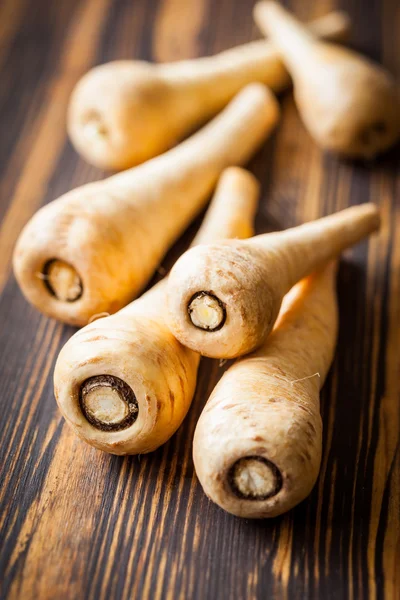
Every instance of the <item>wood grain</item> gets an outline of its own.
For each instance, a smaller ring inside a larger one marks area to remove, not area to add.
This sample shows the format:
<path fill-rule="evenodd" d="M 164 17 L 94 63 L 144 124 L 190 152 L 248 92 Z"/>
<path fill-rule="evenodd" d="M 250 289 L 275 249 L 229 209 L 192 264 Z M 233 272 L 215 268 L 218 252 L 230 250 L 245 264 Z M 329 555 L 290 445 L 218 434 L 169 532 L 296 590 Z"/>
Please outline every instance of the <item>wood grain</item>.
<path fill-rule="evenodd" d="M 324 454 L 320 478 L 311 496 L 287 515 L 262 523 L 231 518 L 206 499 L 194 475 L 190 444 L 200 410 L 224 369 L 211 360 L 202 361 L 196 399 L 184 424 L 170 442 L 150 456 L 121 458 L 104 455 L 78 441 L 64 424 L 56 408 L 52 388 L 52 372 L 56 355 L 73 330 L 44 318 L 25 303 L 11 273 L 10 257 L 20 229 L 38 207 L 77 185 L 104 176 L 76 157 L 65 136 L 65 111 L 73 83 L 93 64 L 122 57 L 164 61 L 209 54 L 258 37 L 251 15 L 253 0 L 70 0 L 50 1 L 3 0 L 0 4 L 0 100 L 2 131 L 0 138 L 0 319 L 0 438 L 0 582 L 2 598 L 193 599 L 394 599 L 400 597 L 400 466 L 399 462 L 400 334 L 400 187 L 398 147 L 372 165 L 346 163 L 321 153 L 303 129 L 290 94 L 282 97 L 283 119 L 278 130 L 249 166 L 262 182 L 263 197 L 257 221 L 258 232 L 287 227 L 371 199 L 382 209 L 383 227 L 379 236 L 345 253 L 339 273 L 340 329 L 338 352 L 322 396 L 324 431 Z M 292 0 L 289 5 L 305 20 L 339 6 L 349 11 L 354 22 L 353 45 L 386 65 L 400 78 L 399 11 L 395 0 L 368 1 Z M 190 233 L 170 252 L 167 263 L 183 249 Z"/>

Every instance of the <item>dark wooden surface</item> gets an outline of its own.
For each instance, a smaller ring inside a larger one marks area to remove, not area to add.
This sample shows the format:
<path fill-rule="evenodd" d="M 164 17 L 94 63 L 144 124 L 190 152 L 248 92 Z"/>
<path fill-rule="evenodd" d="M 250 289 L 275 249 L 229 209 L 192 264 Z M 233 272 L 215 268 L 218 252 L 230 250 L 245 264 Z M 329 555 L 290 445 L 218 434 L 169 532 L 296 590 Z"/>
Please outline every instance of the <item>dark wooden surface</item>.
<path fill-rule="evenodd" d="M 322 154 L 301 126 L 290 93 L 283 98 L 283 120 L 277 132 L 249 166 L 263 183 L 263 197 L 257 223 L 258 231 L 287 226 L 371 199 L 382 208 L 383 226 L 380 236 L 346 253 L 339 274 L 341 325 L 337 357 L 321 398 L 324 424 L 324 454 L 320 478 L 311 496 L 289 514 L 270 521 L 252 522 L 231 517 L 206 500 L 196 479 L 191 458 L 191 441 L 196 421 L 206 399 L 222 372 L 217 363 L 203 360 L 197 394 L 188 418 L 171 441 L 152 455 L 124 459 L 105 455 L 78 441 L 61 420 L 53 398 L 52 369 L 58 352 L 73 330 L 43 317 L 24 302 L 11 272 L 10 259 L 18 231 L 37 208 L 76 185 L 104 176 L 78 158 L 66 139 L 64 123 L 68 97 L 75 82 L 92 65 L 115 58 L 130 57 L 164 61 L 210 53 L 259 37 L 251 16 L 252 0 L 1 0 L 0 5 L 0 191 L 0 360 L 1 376 L 0 399 L 0 556 L 3 598 L 184 599 L 330 599 L 399 598 L 399 512 L 399 462 L 400 322 L 400 209 L 399 148 L 371 165 L 353 165 Z M 396 0 L 291 0 L 290 6 L 305 20 L 339 6 L 347 9 L 354 21 L 353 44 L 400 76 L 400 8 Z"/>

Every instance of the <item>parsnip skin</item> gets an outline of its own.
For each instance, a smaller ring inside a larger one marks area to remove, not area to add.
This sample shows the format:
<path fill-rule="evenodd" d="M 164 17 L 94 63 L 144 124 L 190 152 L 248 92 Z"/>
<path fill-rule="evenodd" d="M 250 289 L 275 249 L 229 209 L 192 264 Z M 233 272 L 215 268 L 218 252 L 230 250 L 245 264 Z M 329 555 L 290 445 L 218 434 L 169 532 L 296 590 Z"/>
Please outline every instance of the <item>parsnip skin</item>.
<path fill-rule="evenodd" d="M 294 81 L 294 91 L 296 102 L 305 125 L 318 144 L 325 149 L 350 157 L 370 159 L 390 148 L 400 138 L 400 90 L 394 79 L 385 69 L 360 55 L 350 50 L 320 41 L 278 3 L 270 1 L 263 1 L 255 6 L 255 18 L 259 26 L 275 43 Z"/>
<path fill-rule="evenodd" d="M 215 56 L 169 64 L 154 65 L 138 61 L 117 61 L 96 67 L 87 73 L 78 83 L 72 95 L 68 117 L 68 131 L 75 148 L 89 162 L 102 168 L 120 170 L 136 165 L 165 151 L 200 123 L 211 117 L 224 107 L 242 87 L 251 82 L 262 82 L 278 93 L 291 82 L 287 72 L 272 45 L 262 40 L 231 49 Z M 350 20 L 342 12 L 334 12 L 313 22 L 310 26 L 316 34 L 335 40 L 347 38 Z"/>
<path fill-rule="evenodd" d="M 118 455 L 146 453 L 154 450 L 171 437 L 181 423 L 190 405 L 195 389 L 199 356 L 179 344 L 161 320 L 165 303 L 161 286 L 114 315 L 100 319 L 78 331 L 67 343 L 61 351 L 56 364 L 54 376 L 54 392 L 59 407 L 67 422 L 82 440 L 103 451 Z M 138 407 L 136 418 L 128 428 L 105 430 L 96 426 L 85 417 L 82 411 L 81 389 L 89 379 L 106 375 L 122 380 L 133 393 Z"/>
<path fill-rule="evenodd" d="M 14 271 L 20 287 L 27 299 L 43 313 L 74 325 L 86 325 L 94 315 L 105 312 L 114 313 L 134 298 L 153 274 L 165 252 L 204 206 L 223 169 L 232 165 L 245 163 L 269 134 L 278 120 L 279 110 L 276 98 L 261 84 L 252 84 L 243 90 L 221 114 L 205 127 L 178 147 L 146 164 L 96 183 L 92 183 L 72 191 L 41 209 L 27 224 L 19 237 L 14 254 Z M 57 282 L 61 282 L 62 297 L 57 297 L 46 280 L 48 263 L 57 263 Z M 74 299 L 65 288 L 64 281 L 70 281 L 74 290 L 81 292 Z M 63 264 L 68 272 L 61 277 Z M 76 270 L 76 277 L 71 276 L 71 269 Z"/>
<path fill-rule="evenodd" d="M 180 342 L 203 355 L 215 358 L 234 358 L 254 350 L 266 339 L 276 320 L 283 297 L 295 283 L 347 248 L 379 228 L 380 220 L 377 207 L 372 204 L 365 204 L 341 211 L 333 215 L 281 232 L 261 235 L 245 241 L 227 241 L 191 249 L 178 260 L 171 271 L 168 283 L 168 325 Z M 220 325 L 211 304 L 209 298 L 216 299 L 223 310 Z M 196 320 L 192 317 L 193 301 L 199 298 L 208 304 L 202 312 L 197 305 Z M 198 321 L 203 318 L 203 327 Z"/>
<path fill-rule="evenodd" d="M 252 518 L 274 517 L 288 511 L 309 495 L 319 474 L 322 445 L 322 426 L 319 408 L 319 393 L 331 364 L 336 343 L 338 314 L 335 287 L 335 265 L 331 265 L 297 284 L 285 298 L 279 319 L 271 336 L 259 350 L 237 361 L 224 375 L 214 390 L 201 415 L 195 431 L 193 450 L 195 469 L 205 493 L 224 510 L 241 517 Z"/>
<path fill-rule="evenodd" d="M 187 412 L 195 391 L 199 355 L 182 346 L 170 332 L 164 322 L 166 279 L 115 315 L 97 320 L 76 333 L 61 350 L 55 367 L 54 382 L 55 395 L 60 409 L 67 422 L 83 440 L 101 450 L 115 454 L 133 454 L 150 452 L 166 442 L 180 425 Z M 212 202 L 194 243 L 199 244 L 229 236 L 247 237 L 251 235 L 259 190 L 257 182 L 251 174 L 239 168 L 230 168 L 223 173 Z"/>

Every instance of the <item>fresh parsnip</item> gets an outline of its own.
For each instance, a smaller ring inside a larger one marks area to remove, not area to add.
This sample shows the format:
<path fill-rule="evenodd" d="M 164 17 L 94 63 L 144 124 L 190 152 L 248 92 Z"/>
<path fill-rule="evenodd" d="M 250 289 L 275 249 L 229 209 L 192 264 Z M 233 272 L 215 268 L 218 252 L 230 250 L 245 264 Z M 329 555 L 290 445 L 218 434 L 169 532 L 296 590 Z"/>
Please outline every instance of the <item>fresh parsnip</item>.
<path fill-rule="evenodd" d="M 190 249 L 174 265 L 168 281 L 168 325 L 180 342 L 203 355 L 218 358 L 233 358 L 249 352 L 258 347 L 270 332 L 278 315 L 283 297 L 293 285 L 342 251 L 379 228 L 380 220 L 378 209 L 374 204 L 365 204 L 346 209 L 335 214 L 280 232 L 260 235 L 245 241 L 227 241 Z"/>
<path fill-rule="evenodd" d="M 290 78 L 273 46 L 268 42 L 262 40 L 240 46 L 211 57 L 158 65 L 137 61 L 117 61 L 96 67 L 90 71 L 78 82 L 71 99 L 68 118 L 68 131 L 74 146 L 88 162 L 107 169 L 124 169 L 145 161 L 165 151 L 190 132 L 197 125 L 215 114 L 225 106 L 242 87 L 251 82 L 262 82 L 278 93 L 289 84 Z M 343 13 L 335 12 L 313 22 L 310 26 L 314 33 L 327 39 L 343 40 L 348 34 L 349 20 Z"/>
<path fill-rule="evenodd" d="M 282 58 L 293 79 L 295 99 L 304 123 L 311 134 L 323 148 L 348 156 L 369 159 L 389 148 L 400 138 L 400 98 L 399 89 L 393 77 L 380 66 L 352 51 L 336 45 L 323 42 L 318 39 L 279 4 L 271 1 L 263 1 L 255 6 L 255 19 L 262 30 L 269 36 L 281 53 Z"/>
<path fill-rule="evenodd" d="M 240 93 L 224 111 L 200 131 L 177 147 L 152 161 L 104 180 L 75 189 L 41 209 L 27 224 L 19 237 L 14 254 L 14 270 L 23 293 L 30 302 L 45 314 L 74 325 L 86 325 L 94 315 L 105 312 L 114 313 L 134 298 L 153 274 L 165 252 L 204 206 L 221 173 L 226 167 L 245 163 L 270 133 L 278 120 L 279 108 L 275 97 L 262 84 L 251 84 Z"/>
<path fill-rule="evenodd" d="M 289 510 L 309 495 L 316 481 L 320 467 L 322 447 L 322 430 L 319 395 L 332 361 L 336 342 L 338 314 L 335 287 L 336 264 L 331 264 L 297 284 L 285 298 L 277 323 L 270 337 L 257 351 L 237 361 L 223 376 L 211 395 L 199 419 L 194 436 L 193 455 L 196 472 L 206 494 L 223 509 L 237 516 L 249 518 L 263 518 L 277 516 Z"/>
<path fill-rule="evenodd" d="M 90 444 L 104 451 L 116 454 L 133 454 L 150 452 L 166 442 L 180 425 L 187 412 L 194 394 L 200 356 L 181 345 L 170 332 L 164 321 L 166 283 L 164 279 L 148 292 L 114 315 L 97 320 L 76 333 L 63 348 L 56 363 L 54 378 L 55 395 L 61 411 L 67 422 L 80 437 Z M 224 171 L 209 209 L 194 243 L 199 244 L 226 237 L 248 237 L 252 235 L 252 226 L 258 198 L 258 183 L 251 174 L 241 169 L 233 167 Z"/>

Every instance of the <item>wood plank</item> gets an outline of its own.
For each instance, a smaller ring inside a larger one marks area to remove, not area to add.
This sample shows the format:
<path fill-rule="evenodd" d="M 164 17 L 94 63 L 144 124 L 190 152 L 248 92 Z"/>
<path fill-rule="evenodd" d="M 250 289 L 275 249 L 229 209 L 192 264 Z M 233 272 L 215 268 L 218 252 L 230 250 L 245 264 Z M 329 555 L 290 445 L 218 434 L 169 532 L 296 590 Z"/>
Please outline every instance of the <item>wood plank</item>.
<path fill-rule="evenodd" d="M 56 69 L 52 83 L 49 87 L 47 101 L 38 116 L 34 121 L 32 134 L 33 144 L 30 149 L 29 156 L 17 184 L 9 209 L 3 219 L 0 231 L 0 253 L 4 261 L 0 269 L 0 291 L 9 272 L 11 254 L 18 234 L 24 224 L 41 204 L 44 191 L 66 139 L 65 128 L 59 125 L 64 123 L 68 100 L 74 85 L 79 77 L 90 67 L 98 33 L 108 4 L 108 0 L 89 0 L 80 6 L 72 25 L 73 29 L 67 38 L 65 49 L 61 56 L 59 69 Z M 87 40 L 86 47 L 82 42 L 83 38 Z"/>
<path fill-rule="evenodd" d="M 13 246 L 23 224 L 38 207 L 74 186 L 104 175 L 80 161 L 65 139 L 64 117 L 70 91 L 81 74 L 96 62 L 129 57 L 167 61 L 215 52 L 260 37 L 250 15 L 254 2 L 161 0 L 65 0 L 48 5 L 47 0 L 6 2 L 0 5 L 0 36 L 0 73 L 11 86 L 0 90 L 0 105 L 8 106 L 3 123 L 13 118 L 10 132 L 0 138 L 1 173 L 0 230 L 0 375 L 2 386 L 0 420 L 0 579 L 4 598 L 116 598 L 253 599 L 275 598 L 331 600 L 339 598 L 394 598 L 399 594 L 400 530 L 399 402 L 400 398 L 400 210 L 399 147 L 372 165 L 351 164 L 320 152 L 300 122 L 290 93 L 282 98 L 283 116 L 279 130 L 249 165 L 262 183 L 262 201 L 257 219 L 257 231 L 283 228 L 371 199 L 382 209 L 383 226 L 379 236 L 345 253 L 339 273 L 340 329 L 337 357 L 321 397 L 324 428 L 324 455 L 319 481 L 308 499 L 286 515 L 263 523 L 233 518 L 208 501 L 197 482 L 191 457 L 191 443 L 197 419 L 208 396 L 225 368 L 210 360 L 202 360 L 197 391 L 190 413 L 179 431 L 165 446 L 148 456 L 122 458 L 105 455 L 78 441 L 61 419 L 53 398 L 52 371 L 57 354 L 73 330 L 42 317 L 24 301 L 11 274 L 10 262 Z M 350 0 L 345 4 L 355 23 L 353 43 L 400 75 L 400 41 L 397 35 L 400 15 L 394 0 L 364 4 Z M 291 1 L 290 5 L 304 20 L 339 6 L 335 0 Z M 31 55 L 29 77 L 15 78 L 16 52 Z M 167 263 L 183 249 L 187 235 L 168 256 Z"/>

